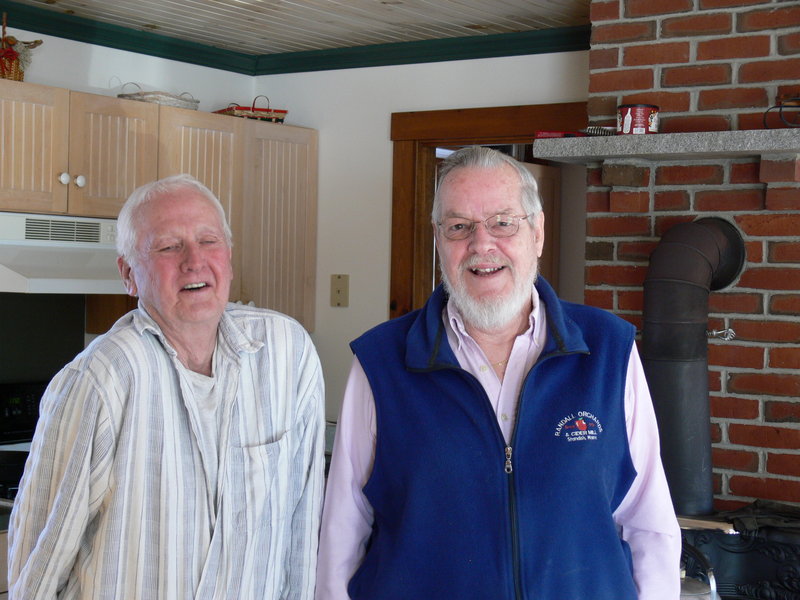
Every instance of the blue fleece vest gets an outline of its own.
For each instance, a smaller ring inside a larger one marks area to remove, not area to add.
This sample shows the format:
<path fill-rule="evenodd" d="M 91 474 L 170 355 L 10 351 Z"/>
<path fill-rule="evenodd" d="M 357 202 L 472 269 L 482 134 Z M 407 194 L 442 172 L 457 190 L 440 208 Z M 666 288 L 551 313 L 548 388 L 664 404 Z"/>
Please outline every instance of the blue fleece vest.
<path fill-rule="evenodd" d="M 350 344 L 366 373 L 375 398 L 377 426 L 376 454 L 373 469 L 364 491 L 374 510 L 374 526 L 363 561 L 348 585 L 354 600 L 522 600 L 636 600 L 630 554 L 611 517 L 636 477 L 628 449 L 624 409 L 625 376 L 635 330 L 630 324 L 604 311 L 561 301 L 540 277 L 536 288 L 546 308 L 548 334 L 545 348 L 523 384 L 510 456 L 489 400 L 478 381 L 459 366 L 447 340 L 441 315 L 447 299 L 442 289 L 437 289 L 422 309 L 376 327 Z"/>

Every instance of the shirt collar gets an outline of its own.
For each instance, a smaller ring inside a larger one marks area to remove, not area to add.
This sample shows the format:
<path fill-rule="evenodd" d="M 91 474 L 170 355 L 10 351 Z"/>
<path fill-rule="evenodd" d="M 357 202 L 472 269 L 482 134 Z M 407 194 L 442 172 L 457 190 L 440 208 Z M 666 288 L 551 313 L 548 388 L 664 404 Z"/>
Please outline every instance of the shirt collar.
<path fill-rule="evenodd" d="M 241 352 L 252 353 L 258 351 L 265 343 L 249 337 L 240 324 L 231 317 L 229 311 L 235 306 L 229 303 L 222 315 L 218 329 L 218 346 L 223 346 L 231 349 L 235 355 Z M 137 332 L 141 335 L 148 331 L 161 340 L 163 346 L 170 355 L 177 356 L 177 352 L 171 346 L 159 326 L 146 310 L 140 300 L 138 310 L 133 312 L 133 325 Z"/>

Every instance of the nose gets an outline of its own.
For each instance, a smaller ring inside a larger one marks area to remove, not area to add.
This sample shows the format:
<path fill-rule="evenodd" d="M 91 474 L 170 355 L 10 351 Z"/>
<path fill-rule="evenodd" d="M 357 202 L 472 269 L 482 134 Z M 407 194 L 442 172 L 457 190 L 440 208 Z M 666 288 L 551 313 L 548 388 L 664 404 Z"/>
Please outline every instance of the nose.
<path fill-rule="evenodd" d="M 200 245 L 195 243 L 188 243 L 184 244 L 182 267 L 185 271 L 194 271 L 200 269 L 203 263 L 202 251 Z"/>
<path fill-rule="evenodd" d="M 490 234 L 484 223 L 477 223 L 469 239 L 469 246 L 472 251 L 478 254 L 488 251 L 496 247 L 496 238 Z"/>

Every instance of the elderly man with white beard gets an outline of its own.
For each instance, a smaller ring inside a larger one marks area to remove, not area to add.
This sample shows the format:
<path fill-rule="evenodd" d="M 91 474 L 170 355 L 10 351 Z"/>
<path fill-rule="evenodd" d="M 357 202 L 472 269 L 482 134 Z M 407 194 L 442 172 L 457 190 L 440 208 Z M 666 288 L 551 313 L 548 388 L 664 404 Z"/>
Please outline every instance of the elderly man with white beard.
<path fill-rule="evenodd" d="M 324 508 L 316 593 L 316 600 L 470 599 L 607 600 L 675 600 L 680 596 L 679 566 L 681 538 L 660 459 L 658 435 L 652 404 L 634 340 L 635 327 L 606 311 L 561 301 L 537 271 L 544 240 L 544 217 L 535 180 L 521 163 L 488 148 L 468 147 L 452 154 L 440 167 L 432 217 L 443 281 L 421 309 L 372 329 L 350 344 L 355 355 L 340 415 Z"/>

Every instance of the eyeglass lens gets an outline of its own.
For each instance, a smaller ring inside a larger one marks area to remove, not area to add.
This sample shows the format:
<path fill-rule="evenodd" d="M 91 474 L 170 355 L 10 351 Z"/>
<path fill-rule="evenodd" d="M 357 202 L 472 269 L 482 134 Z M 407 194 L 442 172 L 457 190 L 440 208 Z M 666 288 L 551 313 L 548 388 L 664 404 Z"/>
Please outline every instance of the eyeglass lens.
<path fill-rule="evenodd" d="M 457 240 L 465 239 L 471 235 L 479 223 L 483 223 L 489 233 L 495 237 L 509 237 L 513 235 L 518 231 L 520 218 L 525 218 L 525 215 L 520 216 L 503 214 L 499 214 L 487 218 L 483 221 L 472 221 L 468 219 L 457 217 L 452 217 L 444 220 L 441 226 L 444 234 L 448 239 Z"/>

